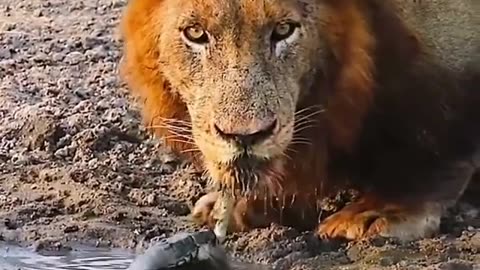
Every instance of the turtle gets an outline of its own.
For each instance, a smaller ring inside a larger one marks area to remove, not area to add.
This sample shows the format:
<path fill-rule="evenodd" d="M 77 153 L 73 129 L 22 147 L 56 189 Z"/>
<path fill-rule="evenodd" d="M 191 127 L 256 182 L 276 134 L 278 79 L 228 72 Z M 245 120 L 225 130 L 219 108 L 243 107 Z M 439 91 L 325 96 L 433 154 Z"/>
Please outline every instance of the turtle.
<path fill-rule="evenodd" d="M 212 230 L 189 233 L 183 232 L 175 234 L 171 237 L 162 239 L 155 243 L 142 254 L 138 256 L 132 263 L 127 270 L 187 270 L 191 269 L 202 270 L 229 270 L 230 268 L 227 255 L 216 235 Z"/>

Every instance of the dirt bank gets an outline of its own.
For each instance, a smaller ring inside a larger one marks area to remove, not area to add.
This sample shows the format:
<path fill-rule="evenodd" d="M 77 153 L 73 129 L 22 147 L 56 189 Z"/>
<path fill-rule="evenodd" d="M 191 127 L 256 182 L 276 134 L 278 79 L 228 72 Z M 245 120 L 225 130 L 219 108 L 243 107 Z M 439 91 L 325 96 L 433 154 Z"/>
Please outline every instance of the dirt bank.
<path fill-rule="evenodd" d="M 178 231 L 196 229 L 188 220 L 189 208 L 202 195 L 204 182 L 201 175 L 163 148 L 160 143 L 150 138 L 140 124 L 138 111 L 132 104 L 117 75 L 117 63 L 121 54 L 116 27 L 125 1 L 93 0 L 76 1 L 58 0 L 1 0 L 0 5 L 0 221 L 0 240 L 13 241 L 27 245 L 34 244 L 39 248 L 68 248 L 71 243 L 80 242 L 95 245 L 141 249 L 153 238 Z M 480 221 L 477 209 L 463 202 L 445 222 L 444 234 L 437 238 L 405 244 L 379 239 L 371 242 L 351 245 L 319 242 L 309 233 L 301 233 L 289 228 L 275 227 L 232 236 L 228 246 L 234 254 L 245 260 L 267 263 L 279 269 L 422 269 L 426 266 L 436 269 L 480 269 Z"/>

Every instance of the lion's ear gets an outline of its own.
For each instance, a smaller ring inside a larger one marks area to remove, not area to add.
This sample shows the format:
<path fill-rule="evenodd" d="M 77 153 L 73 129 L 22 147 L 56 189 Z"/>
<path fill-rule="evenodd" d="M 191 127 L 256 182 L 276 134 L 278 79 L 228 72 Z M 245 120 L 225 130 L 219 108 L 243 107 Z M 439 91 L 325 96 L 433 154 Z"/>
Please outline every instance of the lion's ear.
<path fill-rule="evenodd" d="M 167 142 L 175 149 L 183 149 L 184 145 L 176 144 L 168 129 L 165 128 L 165 123 L 164 119 L 171 119 L 184 120 L 187 116 L 187 110 L 185 105 L 177 94 L 170 91 L 168 82 L 164 79 L 160 62 L 159 61 L 159 50 L 158 41 L 161 34 L 158 31 L 159 18 L 158 14 L 162 7 L 163 0 L 131 0 L 125 10 L 120 24 L 124 46 L 123 56 L 120 65 L 120 75 L 127 84 L 129 89 L 132 94 L 140 99 L 145 124 L 150 127 L 158 135 L 164 136 L 168 135 Z"/>

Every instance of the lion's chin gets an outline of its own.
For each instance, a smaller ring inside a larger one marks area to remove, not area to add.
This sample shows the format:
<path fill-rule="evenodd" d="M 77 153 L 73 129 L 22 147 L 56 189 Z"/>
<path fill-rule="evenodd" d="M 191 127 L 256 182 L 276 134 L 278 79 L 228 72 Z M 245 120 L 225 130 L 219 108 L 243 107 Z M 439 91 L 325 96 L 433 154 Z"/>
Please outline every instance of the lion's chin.
<path fill-rule="evenodd" d="M 224 192 L 228 192 L 235 196 L 240 196 L 244 197 L 273 195 L 281 191 L 281 181 L 283 173 L 283 162 L 280 158 L 267 160 L 249 156 L 241 156 L 227 163 L 212 163 L 213 166 L 209 166 L 208 170 L 211 176 L 215 188 L 220 191 Z"/>

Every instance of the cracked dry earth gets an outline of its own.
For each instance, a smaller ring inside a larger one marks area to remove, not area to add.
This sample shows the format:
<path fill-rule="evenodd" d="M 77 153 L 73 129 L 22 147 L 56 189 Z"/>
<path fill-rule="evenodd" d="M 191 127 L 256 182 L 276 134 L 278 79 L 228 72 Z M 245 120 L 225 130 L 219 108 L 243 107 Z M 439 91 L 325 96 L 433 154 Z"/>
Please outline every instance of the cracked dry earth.
<path fill-rule="evenodd" d="M 0 221 L 0 241 L 26 245 L 33 245 L 38 249 L 67 249 L 76 243 L 141 250 L 148 245 L 151 239 L 184 230 L 198 230 L 188 219 L 190 207 L 204 193 L 205 181 L 200 174 L 162 147 L 161 142 L 150 137 L 140 123 L 140 117 L 117 73 L 117 64 L 121 55 L 121 44 L 116 27 L 126 0 L 90 0 L 78 1 L 56 0 L 0 0 Z M 231 236 L 227 245 L 230 252 L 241 260 L 266 264 L 277 269 L 480 269 L 480 222 L 478 208 L 463 201 L 445 220 L 441 235 L 436 238 L 404 244 L 386 239 L 378 239 L 365 243 L 321 243 L 309 232 L 299 232 L 291 228 L 277 226 Z"/>

